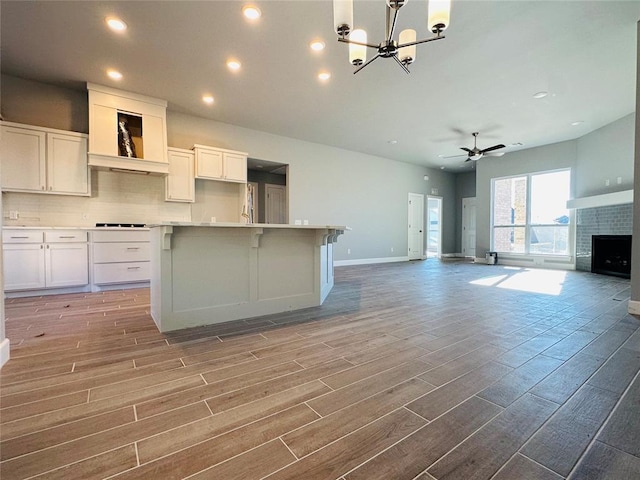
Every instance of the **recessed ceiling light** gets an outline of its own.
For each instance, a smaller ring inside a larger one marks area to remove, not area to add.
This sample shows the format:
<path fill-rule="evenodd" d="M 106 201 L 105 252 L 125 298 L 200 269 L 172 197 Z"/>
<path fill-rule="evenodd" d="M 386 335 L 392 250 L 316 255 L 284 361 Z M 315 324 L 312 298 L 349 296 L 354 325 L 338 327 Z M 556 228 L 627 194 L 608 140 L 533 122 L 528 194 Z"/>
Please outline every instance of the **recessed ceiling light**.
<path fill-rule="evenodd" d="M 127 29 L 127 24 L 122 20 L 116 17 L 107 17 L 105 20 L 110 29 L 114 30 L 115 31 L 123 31 Z"/>
<path fill-rule="evenodd" d="M 250 20 L 256 20 L 260 18 L 261 17 L 261 13 L 260 9 L 255 6 L 251 5 L 246 5 L 242 8 L 242 12 L 245 17 L 246 18 Z"/>
<path fill-rule="evenodd" d="M 331 74 L 328 72 L 321 72 L 318 74 L 318 78 L 323 81 L 326 81 L 330 79 L 331 78 Z"/>
<path fill-rule="evenodd" d="M 388 143 L 394 145 L 398 143 L 398 141 L 396 140 L 389 140 Z"/>
<path fill-rule="evenodd" d="M 107 71 L 107 74 L 111 79 L 116 80 L 121 80 L 123 77 L 123 75 L 118 71 L 111 69 Z"/>
<path fill-rule="evenodd" d="M 541 91 L 536 93 L 532 96 L 534 97 L 532 98 L 539 99 L 546 97 L 548 94 L 549 93 L 545 91 Z"/>
<path fill-rule="evenodd" d="M 239 61 L 235 60 L 228 60 L 227 63 L 228 68 L 234 71 L 236 71 L 240 69 L 241 68 L 241 64 Z"/>
<path fill-rule="evenodd" d="M 310 43 L 310 48 L 315 51 L 322 51 L 325 47 L 325 43 L 319 40 L 316 40 Z"/>
<path fill-rule="evenodd" d="M 202 98 L 203 102 L 210 105 L 214 103 L 214 97 L 210 95 L 204 95 Z"/>
<path fill-rule="evenodd" d="M 571 123 L 572 126 L 576 126 L 580 125 L 584 123 L 584 121 L 575 121 Z"/>
<path fill-rule="evenodd" d="M 445 169 L 445 166 L 441 166 L 440 169 L 443 170 Z"/>

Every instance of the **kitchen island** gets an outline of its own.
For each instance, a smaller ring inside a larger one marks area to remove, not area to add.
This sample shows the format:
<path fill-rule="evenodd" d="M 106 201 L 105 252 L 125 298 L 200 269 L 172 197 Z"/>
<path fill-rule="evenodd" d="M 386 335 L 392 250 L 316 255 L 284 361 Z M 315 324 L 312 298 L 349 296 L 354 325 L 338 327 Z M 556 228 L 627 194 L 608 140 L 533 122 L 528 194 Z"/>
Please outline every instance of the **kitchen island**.
<path fill-rule="evenodd" d="M 151 314 L 158 328 L 162 332 L 247 318 L 321 305 L 333 287 L 333 245 L 347 227 L 339 226 L 214 223 L 207 224 L 181 223 L 164 223 L 150 226 L 151 231 Z"/>

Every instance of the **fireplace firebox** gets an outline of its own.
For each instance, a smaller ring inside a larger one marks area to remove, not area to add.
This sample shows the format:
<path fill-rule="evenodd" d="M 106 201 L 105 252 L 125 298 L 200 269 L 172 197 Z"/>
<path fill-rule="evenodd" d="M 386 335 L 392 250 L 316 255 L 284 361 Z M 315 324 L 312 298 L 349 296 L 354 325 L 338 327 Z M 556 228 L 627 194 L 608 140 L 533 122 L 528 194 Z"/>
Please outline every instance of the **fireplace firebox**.
<path fill-rule="evenodd" d="M 594 235 L 592 238 L 592 255 L 591 272 L 596 273 L 610 275 L 625 278 L 630 278 L 631 268 L 631 235 Z"/>

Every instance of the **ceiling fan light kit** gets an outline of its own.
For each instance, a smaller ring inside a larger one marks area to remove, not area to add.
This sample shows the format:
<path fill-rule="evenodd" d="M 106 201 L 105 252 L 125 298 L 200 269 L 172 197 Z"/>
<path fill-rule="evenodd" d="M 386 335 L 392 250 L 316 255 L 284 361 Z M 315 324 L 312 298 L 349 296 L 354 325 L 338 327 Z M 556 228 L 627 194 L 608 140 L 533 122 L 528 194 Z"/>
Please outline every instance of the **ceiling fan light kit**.
<path fill-rule="evenodd" d="M 353 31 L 353 0 L 333 0 L 334 22 L 335 30 L 338 36 L 338 41 L 349 44 L 349 58 L 351 63 L 358 68 L 353 73 L 357 73 L 378 58 L 393 58 L 406 73 L 410 73 L 407 66 L 416 60 L 416 45 L 446 38 L 441 34 L 449 26 L 451 0 L 428 0 L 428 13 L 427 24 L 429 29 L 435 36 L 421 40 L 416 40 L 417 36 L 416 31 L 412 29 L 406 29 L 400 32 L 398 40 L 394 40 L 395 29 L 399 10 L 409 0 L 386 0 L 385 39 L 377 45 L 367 43 L 366 31 L 359 29 Z M 377 51 L 374 57 L 367 61 L 366 56 L 367 47 Z"/>

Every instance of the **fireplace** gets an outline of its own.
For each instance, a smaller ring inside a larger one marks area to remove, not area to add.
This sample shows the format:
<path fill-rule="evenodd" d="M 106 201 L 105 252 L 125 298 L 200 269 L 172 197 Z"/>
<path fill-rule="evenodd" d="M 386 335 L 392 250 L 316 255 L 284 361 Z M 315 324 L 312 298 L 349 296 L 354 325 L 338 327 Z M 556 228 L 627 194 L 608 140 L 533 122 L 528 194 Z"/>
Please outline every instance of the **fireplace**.
<path fill-rule="evenodd" d="M 594 273 L 606 274 L 626 278 L 630 278 L 631 268 L 631 235 L 592 235 L 592 256 L 591 271 Z"/>

